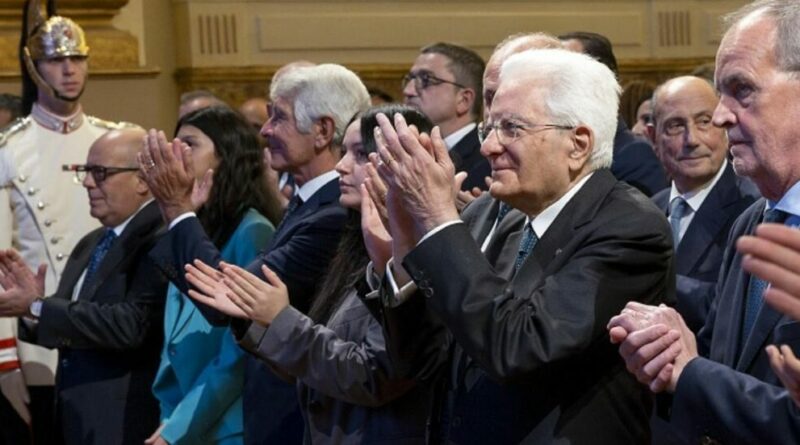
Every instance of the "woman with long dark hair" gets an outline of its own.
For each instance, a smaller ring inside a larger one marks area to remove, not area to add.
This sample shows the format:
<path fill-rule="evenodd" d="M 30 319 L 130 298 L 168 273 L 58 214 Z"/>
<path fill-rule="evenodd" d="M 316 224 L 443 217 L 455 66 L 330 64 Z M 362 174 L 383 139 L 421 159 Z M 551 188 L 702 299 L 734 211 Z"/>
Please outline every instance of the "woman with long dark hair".
<path fill-rule="evenodd" d="M 191 266 L 187 279 L 207 297 L 196 296 L 214 307 L 216 301 L 227 297 L 240 305 L 240 311 L 229 315 L 249 319 L 268 328 L 253 352 L 282 374 L 295 378 L 306 425 L 306 443 L 322 444 L 369 443 L 423 443 L 431 395 L 429 388 L 417 382 L 398 378 L 389 360 L 381 327 L 361 298 L 366 292 L 366 268 L 369 261 L 361 230 L 362 185 L 367 175 L 368 155 L 376 150 L 373 130 L 377 123 L 375 115 L 400 113 L 421 131 L 430 132 L 431 125 L 427 118 L 414 108 L 401 105 L 389 105 L 370 109 L 347 127 L 343 144 L 346 151 L 336 168 L 340 175 L 340 203 L 349 210 L 349 221 L 342 236 L 337 252 L 307 316 L 290 306 L 286 288 L 277 276 L 267 268 L 263 268 L 267 282 L 262 281 L 243 269 L 222 263 L 221 267 L 234 289 L 248 296 L 240 299 L 226 296 L 234 291 L 221 282 L 208 286 L 212 277 Z"/>
<path fill-rule="evenodd" d="M 244 378 L 244 353 L 236 344 L 228 328 L 214 327 L 208 323 L 189 298 L 182 294 L 173 284 L 169 286 L 165 312 L 165 336 L 161 362 L 153 388 L 161 408 L 161 427 L 148 439 L 147 444 L 241 444 L 243 431 L 241 396 Z M 176 137 L 190 147 L 198 183 L 212 180 L 207 200 L 197 212 L 198 218 L 225 261 L 242 265 L 248 264 L 269 241 L 281 212 L 275 190 L 268 188 L 260 144 L 255 131 L 238 113 L 227 107 L 212 107 L 194 111 L 181 118 L 176 127 Z"/>

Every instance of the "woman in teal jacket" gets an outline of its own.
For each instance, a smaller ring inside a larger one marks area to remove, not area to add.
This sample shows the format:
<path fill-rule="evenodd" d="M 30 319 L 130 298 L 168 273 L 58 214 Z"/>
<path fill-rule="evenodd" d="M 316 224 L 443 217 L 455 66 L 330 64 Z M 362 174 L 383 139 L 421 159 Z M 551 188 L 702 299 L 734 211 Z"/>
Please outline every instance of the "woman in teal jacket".
<path fill-rule="evenodd" d="M 161 426 L 148 440 L 146 444 L 241 444 L 243 431 L 241 395 L 244 375 L 244 353 L 235 342 L 228 328 L 216 327 L 209 324 L 188 297 L 182 294 L 174 285 L 170 285 L 167 296 L 164 325 L 164 345 L 159 369 L 153 387 L 154 394 L 160 402 Z M 274 230 L 273 223 L 281 216 L 275 187 L 268 181 L 258 137 L 250 125 L 236 112 L 226 107 L 213 107 L 198 110 L 184 116 L 177 124 L 176 137 L 191 148 L 198 185 L 209 179 L 208 169 L 214 170 L 208 199 L 197 212 L 197 216 L 226 261 L 241 265 L 249 264 L 270 239 Z"/>

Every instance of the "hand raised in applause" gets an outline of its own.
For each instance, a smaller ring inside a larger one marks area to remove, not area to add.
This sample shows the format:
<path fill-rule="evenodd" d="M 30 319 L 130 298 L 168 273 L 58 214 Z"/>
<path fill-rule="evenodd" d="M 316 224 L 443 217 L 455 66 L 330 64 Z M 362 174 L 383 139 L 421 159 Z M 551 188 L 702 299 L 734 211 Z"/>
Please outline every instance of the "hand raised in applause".
<path fill-rule="evenodd" d="M 391 257 L 392 245 L 392 239 L 388 231 L 388 214 L 385 201 L 387 191 L 385 185 L 378 175 L 376 170 L 372 164 L 367 164 L 365 168 L 368 176 L 360 187 L 361 197 L 361 224 L 362 234 L 367 252 L 373 264 L 374 269 L 379 275 L 383 275 L 386 264 Z"/>
<path fill-rule="evenodd" d="M 188 295 L 193 299 L 201 303 L 227 315 L 236 318 L 247 319 L 247 315 L 229 298 L 234 293 L 225 282 L 225 277 L 223 273 L 199 260 L 195 260 L 192 264 L 187 264 L 185 267 L 187 281 L 196 289 L 190 289 Z M 220 267 L 225 263 L 220 262 Z"/>
<path fill-rule="evenodd" d="M 35 275 L 28 267 L 18 252 L 12 249 L 0 250 L 0 285 L 3 289 L 0 293 L 0 316 L 13 317 L 30 315 L 30 305 L 35 299 L 44 297 L 45 278 L 47 268 L 47 264 L 40 265 Z"/>
<path fill-rule="evenodd" d="M 289 298 L 288 291 L 285 285 L 277 275 L 265 265 L 260 266 L 266 280 L 263 280 L 246 270 L 234 265 L 223 263 L 221 268 L 225 277 L 224 281 L 232 291 L 229 295 L 230 300 L 251 320 L 264 326 L 269 326 L 277 315 L 285 308 L 289 306 Z"/>
<path fill-rule="evenodd" d="M 773 370 L 779 378 L 783 385 L 787 390 L 790 396 L 799 407 L 800 405 L 800 362 L 792 350 L 788 345 L 781 345 L 779 349 L 776 345 L 768 345 L 766 351 L 770 360 L 770 364 Z"/>
<path fill-rule="evenodd" d="M 652 392 L 674 391 L 681 373 L 688 362 L 698 355 L 694 334 L 688 328 L 682 318 L 675 310 L 664 305 L 652 306 L 630 301 L 619 315 L 612 318 L 607 325 L 612 342 L 620 344 L 619 351 L 625 362 L 628 370 L 635 375 L 638 381 L 649 386 Z"/>
<path fill-rule="evenodd" d="M 182 214 L 197 210 L 208 198 L 212 184 L 213 170 L 207 171 L 199 182 L 195 178 L 191 148 L 179 139 L 168 142 L 163 131 L 157 131 L 151 128 L 144 140 L 144 149 L 139 153 L 138 160 L 142 174 L 168 223 Z"/>
<path fill-rule="evenodd" d="M 170 445 L 161 435 L 161 433 L 164 428 L 164 424 L 161 424 L 157 430 L 148 438 L 144 441 L 144 445 Z"/>
<path fill-rule="evenodd" d="M 737 250 L 745 255 L 742 262 L 743 269 L 771 284 L 764 294 L 765 301 L 778 310 L 800 321 L 800 230 L 779 224 L 763 224 L 758 226 L 754 236 L 741 236 L 737 242 Z"/>

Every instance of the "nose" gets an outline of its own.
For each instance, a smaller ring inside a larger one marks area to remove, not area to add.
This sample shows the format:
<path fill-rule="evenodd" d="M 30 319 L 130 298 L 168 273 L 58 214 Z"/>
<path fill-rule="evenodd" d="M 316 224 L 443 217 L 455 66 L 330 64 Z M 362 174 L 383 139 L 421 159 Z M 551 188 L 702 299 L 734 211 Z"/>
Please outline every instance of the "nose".
<path fill-rule="evenodd" d="M 727 128 L 736 125 L 737 121 L 735 113 L 731 110 L 730 103 L 733 99 L 726 95 L 722 95 L 713 113 L 712 120 L 713 125 L 722 128 Z"/>
<path fill-rule="evenodd" d="M 336 163 L 335 170 L 342 176 L 346 175 L 346 174 L 350 173 L 351 164 L 352 158 L 349 152 L 346 152 L 344 156 Z"/>
<path fill-rule="evenodd" d="M 261 136 L 267 138 L 265 137 L 271 136 L 273 129 L 272 121 L 272 117 L 271 117 L 261 126 L 260 133 Z"/>
<path fill-rule="evenodd" d="M 76 71 L 77 61 L 70 57 L 65 57 L 63 60 L 62 65 L 62 69 L 64 74 L 71 74 L 75 72 Z"/>
<path fill-rule="evenodd" d="M 684 144 L 686 147 L 693 148 L 698 146 L 699 144 L 697 137 L 698 130 L 695 124 L 689 123 L 687 127 L 684 137 Z"/>
<path fill-rule="evenodd" d="M 503 145 L 499 143 L 497 136 L 496 131 L 491 131 L 484 140 L 481 146 L 480 151 L 481 155 L 488 159 L 494 156 L 498 156 L 500 154 L 504 151 Z"/>
<path fill-rule="evenodd" d="M 90 189 L 98 187 L 95 181 L 91 172 L 86 172 L 85 176 L 82 182 L 82 184 L 86 189 Z"/>
<path fill-rule="evenodd" d="M 415 85 L 415 81 L 413 80 L 409 80 L 403 88 L 402 92 L 407 101 L 410 98 L 418 96 L 417 91 Z"/>

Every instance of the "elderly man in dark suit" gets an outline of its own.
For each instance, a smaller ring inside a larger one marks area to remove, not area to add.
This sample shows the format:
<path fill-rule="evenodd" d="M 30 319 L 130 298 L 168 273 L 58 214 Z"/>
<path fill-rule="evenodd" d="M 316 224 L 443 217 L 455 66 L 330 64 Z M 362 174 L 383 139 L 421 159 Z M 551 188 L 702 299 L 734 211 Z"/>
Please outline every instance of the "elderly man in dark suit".
<path fill-rule="evenodd" d="M 742 270 L 743 255 L 735 251 L 734 242 L 741 235 L 752 234 L 760 222 L 780 222 L 790 226 L 800 223 L 800 151 L 796 148 L 800 137 L 800 104 L 796 99 L 800 93 L 796 61 L 800 54 L 794 31 L 800 24 L 800 4 L 792 0 L 762 0 L 747 5 L 729 17 L 730 26 L 723 38 L 716 59 L 715 83 L 720 93 L 720 100 L 713 116 L 713 123 L 726 129 L 730 143 L 734 170 L 754 182 L 764 197 L 749 207 L 733 225 L 711 308 L 705 325 L 695 337 L 675 310 L 632 303 L 610 323 L 612 340 L 622 342 L 620 352 L 638 379 L 656 391 L 665 390 L 672 395 L 664 398 L 664 414 L 673 429 L 686 443 L 779 444 L 800 442 L 800 414 L 778 377 L 771 369 L 765 346 L 769 344 L 785 344 L 797 351 L 800 346 L 800 327 L 796 321 L 763 304 L 763 294 L 769 283 Z"/>
<path fill-rule="evenodd" d="M 719 100 L 712 85 L 702 78 L 686 76 L 672 79 L 659 86 L 654 95 L 654 125 L 648 128 L 649 135 L 665 169 L 672 179 L 671 187 L 656 194 L 652 199 L 667 215 L 672 228 L 676 254 L 676 285 L 677 309 L 693 332 L 697 332 L 704 323 L 710 305 L 731 226 L 736 218 L 761 195 L 749 180 L 736 176 L 726 157 L 728 153 L 728 143 L 724 130 L 713 125 L 712 116 Z"/>
<path fill-rule="evenodd" d="M 271 107 L 268 120 L 261 129 L 266 139 L 275 169 L 292 173 L 298 190 L 290 202 L 285 215 L 268 246 L 247 269 L 263 278 L 260 265 L 265 264 L 278 275 L 288 288 L 291 304 L 303 312 L 310 308 L 312 298 L 338 243 L 346 218 L 346 211 L 339 203 L 338 174 L 333 170 L 341 154 L 341 145 L 346 125 L 356 114 L 369 106 L 369 96 L 365 87 L 354 73 L 338 64 L 296 67 L 282 74 L 270 87 Z M 170 225 L 167 235 L 159 241 L 152 255 L 182 292 L 188 293 L 189 286 L 184 277 L 184 266 L 196 260 L 217 267 L 221 257 L 194 216 L 191 194 L 195 176 L 181 150 L 167 143 L 163 135 L 151 131 L 143 162 L 146 177 Z M 248 355 L 243 398 L 245 444 L 296 443 L 302 440 L 302 423 L 294 387 L 278 379 L 261 360 Z M 245 346 L 255 347 L 264 333 L 264 327 L 241 319 L 233 319 L 230 326 Z M 210 307 L 198 305 L 211 324 L 226 324 L 230 319 Z"/>
<path fill-rule="evenodd" d="M 143 130 L 128 129 L 111 131 L 97 140 L 90 149 L 86 165 L 71 166 L 77 173 L 88 193 L 92 215 L 104 226 L 91 232 L 79 241 L 69 258 L 55 294 L 44 299 L 45 265 L 34 275 L 14 250 L 0 251 L 0 282 L 5 290 L 0 293 L 0 315 L 20 317 L 20 338 L 45 347 L 58 349 L 60 355 L 56 381 L 58 426 L 66 444 L 141 444 L 158 424 L 158 407 L 150 388 L 157 368 L 162 335 L 160 327 L 167 281 L 146 256 L 162 223 L 161 215 L 136 164 L 136 156 L 142 146 Z"/>
<path fill-rule="evenodd" d="M 648 403 L 608 343 L 603 327 L 605 317 L 622 308 L 626 299 L 636 297 L 654 303 L 663 302 L 674 288 L 670 279 L 671 251 L 668 223 L 648 199 L 614 178 L 610 171 L 619 89 L 611 70 L 585 55 L 556 49 L 527 51 L 510 56 L 501 67 L 500 83 L 483 132 L 482 152 L 492 165 L 491 194 L 522 213 L 525 219 L 517 244 L 508 242 L 515 228 L 505 228 L 499 205 L 465 211 L 465 222 L 455 212 L 452 170 L 439 130 L 418 137 L 400 118 L 395 118 L 396 133 L 386 117 L 381 119 L 381 131 L 386 142 L 380 149 L 380 171 L 389 186 L 388 210 L 393 252 L 382 291 L 383 316 L 388 346 L 400 370 L 417 378 L 444 375 L 442 411 L 432 423 L 438 436 L 449 443 L 642 443 L 648 436 Z M 485 249 L 472 238 L 500 219 Z M 493 247 L 495 237 L 503 243 Z"/>

